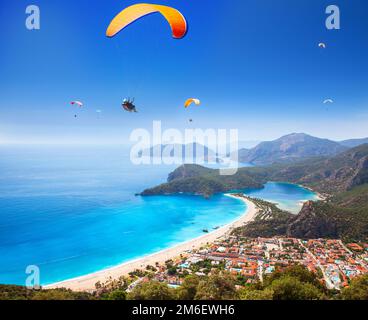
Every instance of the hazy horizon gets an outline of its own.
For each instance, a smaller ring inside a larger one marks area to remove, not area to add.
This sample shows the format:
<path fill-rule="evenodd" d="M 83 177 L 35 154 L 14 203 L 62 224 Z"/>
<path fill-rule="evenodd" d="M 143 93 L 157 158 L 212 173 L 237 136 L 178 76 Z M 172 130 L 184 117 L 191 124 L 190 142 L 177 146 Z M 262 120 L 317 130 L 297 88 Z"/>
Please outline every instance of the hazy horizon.
<path fill-rule="evenodd" d="M 50 146 L 52 145 L 59 146 L 115 146 L 119 145 L 128 147 L 134 144 L 134 142 L 128 141 L 121 142 L 117 141 L 69 141 L 56 140 L 50 141 L 0 141 L 0 145 L 10 145 L 27 146 L 25 145 Z M 363 136 L 361 137 L 355 137 L 351 138 L 349 137 L 342 139 L 331 139 L 327 137 L 322 137 L 303 132 L 291 132 L 278 137 L 262 140 L 251 140 L 239 139 L 238 143 L 240 148 L 252 148 L 260 143 L 268 141 L 273 141 L 285 136 L 296 133 L 300 133 L 309 135 L 317 138 L 326 139 L 337 142 L 340 142 L 348 140 L 363 139 L 367 139 L 368 137 Z M 197 141 L 193 141 L 188 143 L 193 143 Z"/>

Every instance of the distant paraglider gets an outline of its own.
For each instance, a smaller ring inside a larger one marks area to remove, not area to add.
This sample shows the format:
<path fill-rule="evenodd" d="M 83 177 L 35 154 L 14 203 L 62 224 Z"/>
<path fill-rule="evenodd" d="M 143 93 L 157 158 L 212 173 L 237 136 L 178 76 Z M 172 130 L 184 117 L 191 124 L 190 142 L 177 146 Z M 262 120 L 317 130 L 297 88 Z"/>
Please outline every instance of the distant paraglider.
<path fill-rule="evenodd" d="M 191 98 L 187 100 L 186 101 L 184 105 L 186 109 L 187 108 L 192 104 L 194 103 L 196 105 L 200 105 L 201 103 L 201 101 L 199 99 Z"/>
<path fill-rule="evenodd" d="M 82 107 L 85 105 L 81 102 L 79 101 L 73 101 L 69 104 L 74 105 L 75 105 L 81 108 Z"/>
<path fill-rule="evenodd" d="M 326 49 L 327 45 L 326 47 L 326 44 L 321 42 L 321 43 L 318 44 L 319 48 Z"/>
<path fill-rule="evenodd" d="M 134 99 L 132 100 L 128 99 L 124 99 L 122 105 L 122 106 L 124 110 L 129 112 L 133 112 L 137 113 L 138 111 L 136 110 L 136 106 L 134 104 Z"/>
<path fill-rule="evenodd" d="M 74 101 L 70 102 L 71 105 L 76 106 L 80 108 L 81 108 L 85 105 L 80 101 Z M 77 114 L 75 114 L 74 117 L 77 118 Z"/>
<path fill-rule="evenodd" d="M 330 99 L 327 99 L 323 101 L 323 104 L 330 104 L 334 103 L 334 100 Z"/>
<path fill-rule="evenodd" d="M 198 99 L 194 98 L 191 98 L 187 100 L 186 101 L 184 105 L 185 108 L 187 108 L 192 104 L 194 103 L 196 105 L 200 105 L 201 103 L 202 102 Z M 192 123 L 193 121 L 193 119 L 189 119 L 189 122 Z"/>
<path fill-rule="evenodd" d="M 179 11 L 174 8 L 166 6 L 161 5 L 149 4 L 142 3 L 130 6 L 126 8 L 117 15 L 115 17 L 111 22 L 106 32 L 106 37 L 112 37 L 131 24 L 143 17 L 153 13 L 159 13 L 163 15 L 170 25 L 172 32 L 172 36 L 177 39 L 183 38 L 187 31 L 187 23 L 185 18 Z"/>

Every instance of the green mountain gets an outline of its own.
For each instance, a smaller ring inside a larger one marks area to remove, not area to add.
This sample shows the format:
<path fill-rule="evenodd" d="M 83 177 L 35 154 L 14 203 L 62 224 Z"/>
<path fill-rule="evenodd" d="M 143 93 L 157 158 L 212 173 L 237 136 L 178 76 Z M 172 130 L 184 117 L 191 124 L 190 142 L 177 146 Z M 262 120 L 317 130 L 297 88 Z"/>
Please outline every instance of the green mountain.
<path fill-rule="evenodd" d="M 359 146 L 363 144 L 368 144 L 368 138 L 363 138 L 361 139 L 352 139 L 341 141 L 339 143 L 344 146 L 349 148 L 353 148 Z"/>
<path fill-rule="evenodd" d="M 328 238 L 340 238 L 346 241 L 367 241 L 368 237 L 368 184 L 364 184 L 346 192 L 340 193 L 326 201 L 310 201 L 305 203 L 299 214 L 294 215 L 280 209 L 273 204 L 259 199 L 250 199 L 260 208 L 260 212 L 254 221 L 250 222 L 246 226 L 238 228 L 233 232 L 248 237 L 261 237 L 284 236 L 307 239 Z"/>
<path fill-rule="evenodd" d="M 306 161 L 290 165 L 282 166 L 276 166 L 269 168 L 271 180 L 286 181 L 302 184 L 313 188 L 321 192 L 329 193 L 333 193 L 350 190 L 354 187 L 368 182 L 368 143 L 349 150 L 330 158 L 323 158 Z"/>
<path fill-rule="evenodd" d="M 327 201 L 307 202 L 298 215 L 283 219 L 279 224 L 287 225 L 285 235 L 302 238 L 317 238 L 321 237 L 340 238 L 351 240 L 366 240 L 368 236 L 368 143 L 354 148 L 330 158 L 319 159 L 282 167 L 270 169 L 270 180 L 282 180 L 302 184 L 311 188 L 330 195 Z M 261 230 L 265 227 L 265 223 L 256 222 L 252 229 Z M 266 223 L 271 224 L 274 219 L 272 219 Z"/>
<path fill-rule="evenodd" d="M 262 177 L 262 173 L 251 172 L 244 170 L 240 170 L 237 174 L 226 176 L 220 175 L 219 170 L 206 168 L 198 165 L 188 164 L 181 166 L 169 175 L 168 182 L 153 188 L 148 189 L 142 192 L 143 196 L 162 194 L 168 195 L 182 193 L 204 195 L 202 196 L 209 197 L 216 193 L 226 192 L 230 190 L 252 188 L 261 188 L 266 181 Z"/>
<path fill-rule="evenodd" d="M 267 236 L 273 230 L 275 225 L 279 226 L 280 234 L 301 238 L 317 238 L 321 237 L 338 238 L 349 240 L 368 240 L 368 145 L 361 145 L 329 159 L 320 159 L 313 162 L 308 162 L 291 165 L 286 167 L 270 168 L 270 178 L 303 184 L 322 192 L 327 192 L 331 195 L 326 201 L 306 202 L 299 214 L 294 216 L 290 216 L 277 214 L 271 215 L 267 221 L 257 220 L 242 230 L 246 234 L 250 233 Z"/>
<path fill-rule="evenodd" d="M 350 241 L 357 240 L 363 240 L 368 239 L 368 183 L 360 186 L 355 187 L 349 191 L 337 194 L 327 201 L 309 202 L 304 205 L 301 211 L 298 215 L 293 217 L 288 221 L 287 234 L 291 236 L 303 238 L 318 238 L 322 237 L 337 238 L 342 238 Z"/>
<path fill-rule="evenodd" d="M 273 205 L 257 200 L 264 209 L 263 211 L 268 213 L 268 217 L 259 218 L 245 227 L 243 231 L 246 236 L 268 236 L 277 234 L 305 238 L 331 237 L 335 238 L 339 237 L 349 239 L 368 239 L 368 145 L 365 144 L 329 158 L 322 158 L 291 164 L 278 164 L 266 167 L 241 168 L 234 176 L 221 176 L 218 170 L 210 169 L 195 165 L 183 165 L 170 174 L 168 182 L 159 186 L 144 191 L 142 195 L 185 193 L 198 194 L 208 197 L 215 193 L 225 192 L 233 190 L 262 187 L 267 181 L 282 181 L 301 184 L 329 195 L 327 201 L 308 202 L 304 205 L 300 213 L 295 215 L 279 210 Z"/>
<path fill-rule="evenodd" d="M 202 167 L 198 165 L 182 165 L 169 175 L 168 182 L 157 187 L 143 191 L 143 195 L 154 194 L 195 193 L 197 194 L 210 195 L 217 192 L 224 192 L 239 189 L 261 187 L 266 181 L 281 181 L 302 184 L 324 193 L 333 193 L 350 190 L 354 187 L 368 182 L 368 145 L 363 145 L 344 152 L 331 158 L 318 158 L 311 160 L 290 164 L 276 164 L 271 166 L 263 167 L 240 168 L 236 174 L 231 176 L 221 176 L 218 170 Z"/>
<path fill-rule="evenodd" d="M 267 142 L 263 142 L 251 149 L 240 149 L 238 152 L 238 157 L 240 162 L 251 163 L 258 165 L 269 165 L 275 163 L 288 163 L 302 160 L 304 159 L 325 156 L 333 156 L 347 149 L 348 148 L 336 142 L 330 140 L 317 138 L 303 133 L 294 133 L 282 137 L 276 140 Z"/>
<path fill-rule="evenodd" d="M 206 175 L 210 174 L 214 172 L 214 170 L 204 167 L 197 165 L 187 164 L 181 166 L 169 174 L 167 181 L 170 182 L 175 181 L 173 180 L 181 179 L 197 177 L 202 175 Z"/>

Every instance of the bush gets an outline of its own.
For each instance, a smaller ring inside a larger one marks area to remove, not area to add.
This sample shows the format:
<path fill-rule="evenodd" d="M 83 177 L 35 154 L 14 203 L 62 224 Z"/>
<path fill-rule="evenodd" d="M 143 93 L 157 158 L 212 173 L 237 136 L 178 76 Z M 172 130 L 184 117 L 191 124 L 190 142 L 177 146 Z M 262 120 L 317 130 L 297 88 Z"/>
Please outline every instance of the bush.
<path fill-rule="evenodd" d="M 126 295 L 127 295 L 125 291 L 120 289 L 113 291 L 106 296 L 106 300 L 126 300 Z"/>
<path fill-rule="evenodd" d="M 178 299 L 181 300 L 194 300 L 195 297 L 197 293 L 197 288 L 199 284 L 200 280 L 198 276 L 192 275 L 188 275 L 184 280 L 181 286 L 178 290 Z"/>
<path fill-rule="evenodd" d="M 203 280 L 200 281 L 197 288 L 197 292 L 195 296 L 195 300 L 233 300 L 238 298 L 238 296 L 235 287 L 235 282 L 233 278 L 228 274 L 224 274 L 216 273 Z"/>
<path fill-rule="evenodd" d="M 273 295 L 273 300 L 318 300 L 323 295 L 318 288 L 311 284 L 306 282 L 301 282 L 298 278 L 289 276 L 284 276 L 272 282 L 270 288 L 273 292 L 272 297 Z"/>
<path fill-rule="evenodd" d="M 169 288 L 167 284 L 162 283 L 155 281 L 151 281 L 149 282 L 143 283 L 136 286 L 127 296 L 127 300 L 174 300 L 176 296 L 174 290 Z"/>
<path fill-rule="evenodd" d="M 242 289 L 239 293 L 239 296 L 241 300 L 273 300 L 273 292 L 271 289 L 259 290 L 253 290 L 248 288 L 244 288 L 246 289 Z"/>
<path fill-rule="evenodd" d="M 353 279 L 349 287 L 343 289 L 341 293 L 340 298 L 344 300 L 368 300 L 368 275 L 365 275 L 358 278 Z"/>

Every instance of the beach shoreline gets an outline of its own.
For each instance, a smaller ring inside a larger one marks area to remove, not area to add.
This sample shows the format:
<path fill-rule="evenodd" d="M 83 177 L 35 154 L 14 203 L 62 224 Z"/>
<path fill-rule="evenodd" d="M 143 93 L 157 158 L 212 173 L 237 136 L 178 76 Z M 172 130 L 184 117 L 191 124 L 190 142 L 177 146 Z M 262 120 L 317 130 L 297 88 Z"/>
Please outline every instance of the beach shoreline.
<path fill-rule="evenodd" d="M 330 195 L 324 194 L 323 194 L 317 191 L 312 188 L 301 184 L 296 184 L 299 186 L 312 192 L 316 195 L 316 200 L 319 201 L 325 201 L 329 196 Z"/>
<path fill-rule="evenodd" d="M 239 227 L 253 220 L 257 214 L 258 210 L 255 204 L 251 201 L 243 197 L 232 194 L 225 194 L 225 196 L 231 197 L 242 201 L 246 204 L 246 208 L 243 214 L 236 220 L 220 228 L 209 233 L 167 249 L 133 260 L 105 269 L 89 274 L 71 279 L 43 286 L 44 289 L 66 288 L 75 291 L 95 291 L 95 283 L 99 282 L 103 283 L 111 279 L 117 279 L 122 276 L 127 275 L 131 272 L 137 269 L 144 269 L 148 264 L 153 266 L 157 263 L 163 263 L 168 260 L 172 259 L 189 250 L 198 249 L 203 246 L 213 242 L 217 239 L 225 236 L 235 228 Z"/>

